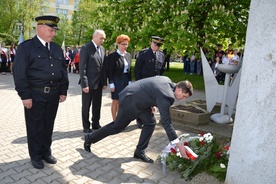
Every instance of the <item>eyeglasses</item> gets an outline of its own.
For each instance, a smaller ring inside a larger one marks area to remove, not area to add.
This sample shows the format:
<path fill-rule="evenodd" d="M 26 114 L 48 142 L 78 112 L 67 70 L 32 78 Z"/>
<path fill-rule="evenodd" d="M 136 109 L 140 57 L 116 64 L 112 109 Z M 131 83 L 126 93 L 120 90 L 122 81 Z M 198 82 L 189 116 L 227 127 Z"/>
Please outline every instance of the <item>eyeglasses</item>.
<path fill-rule="evenodd" d="M 156 46 L 160 47 L 162 44 L 161 43 L 153 42 Z"/>
<path fill-rule="evenodd" d="M 128 46 L 128 44 L 124 43 L 122 43 L 119 45 Z"/>

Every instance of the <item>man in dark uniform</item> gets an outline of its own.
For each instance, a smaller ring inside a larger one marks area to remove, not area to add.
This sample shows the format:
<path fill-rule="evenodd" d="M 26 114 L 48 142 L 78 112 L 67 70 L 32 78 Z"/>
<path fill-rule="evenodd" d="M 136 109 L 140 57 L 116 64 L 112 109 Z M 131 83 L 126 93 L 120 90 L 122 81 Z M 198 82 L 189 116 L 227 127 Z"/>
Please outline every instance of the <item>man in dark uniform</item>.
<path fill-rule="evenodd" d="M 135 80 L 139 80 L 145 78 L 154 76 L 161 75 L 164 73 L 165 67 L 165 58 L 164 54 L 160 49 L 161 46 L 164 40 L 164 39 L 157 36 L 152 36 L 152 39 L 150 47 L 141 51 L 140 52 L 135 64 L 134 71 Z M 143 122 L 139 119 L 137 119 L 137 124 L 139 128 L 142 128 L 143 124 Z M 152 114 L 153 118 L 155 118 L 153 112 Z"/>
<path fill-rule="evenodd" d="M 91 152 L 90 147 L 92 143 L 95 143 L 108 136 L 119 133 L 127 127 L 131 121 L 139 117 L 144 122 L 138 144 L 134 153 L 134 158 L 142 159 L 144 162 L 153 163 L 153 160 L 148 157 L 145 153 L 145 151 L 148 145 L 156 124 L 155 120 L 153 120 L 151 107 L 157 106 L 160 112 L 163 126 L 170 141 L 174 144 L 176 144 L 179 149 L 181 154 L 184 158 L 188 158 L 185 152 L 184 145 L 179 143 L 178 137 L 173 127 L 170 116 L 170 106 L 173 105 L 175 99 L 179 100 L 183 100 L 192 95 L 193 91 L 192 84 L 188 81 L 182 81 L 175 84 L 167 77 L 163 76 L 156 76 L 139 80 L 129 85 L 119 93 L 119 110 L 115 121 L 94 132 L 85 135 L 84 149 L 89 152 Z"/>
<path fill-rule="evenodd" d="M 59 18 L 54 16 L 40 16 L 35 19 L 37 22 L 37 35 L 31 39 L 24 42 L 18 46 L 17 55 L 13 67 L 14 80 L 15 84 L 15 88 L 23 102 L 27 133 L 27 137 L 29 153 L 33 167 L 39 169 L 45 168 L 42 160 L 54 165 L 57 161 L 51 152 L 52 136 L 56 114 L 59 106 L 59 102 L 64 102 L 66 99 L 68 87 L 69 84 L 64 56 L 61 47 L 52 41 L 56 34 Z"/>

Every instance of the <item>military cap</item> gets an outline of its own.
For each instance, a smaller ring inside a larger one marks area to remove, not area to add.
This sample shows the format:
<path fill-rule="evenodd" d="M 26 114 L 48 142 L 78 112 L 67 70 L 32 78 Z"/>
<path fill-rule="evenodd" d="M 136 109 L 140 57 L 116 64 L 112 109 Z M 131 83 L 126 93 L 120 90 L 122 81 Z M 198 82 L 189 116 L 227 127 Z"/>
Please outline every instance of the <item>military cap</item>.
<path fill-rule="evenodd" d="M 152 41 L 153 41 L 157 43 L 161 43 L 162 44 L 164 40 L 163 38 L 156 36 L 152 36 Z"/>
<path fill-rule="evenodd" d="M 164 40 L 163 38 L 156 36 L 152 36 L 152 40 L 157 46 L 161 46 Z"/>
<path fill-rule="evenodd" d="M 57 24 L 59 21 L 61 19 L 55 16 L 50 15 L 46 15 L 44 16 L 39 16 L 34 19 L 36 20 L 38 25 L 46 25 L 55 29 L 58 29 Z"/>

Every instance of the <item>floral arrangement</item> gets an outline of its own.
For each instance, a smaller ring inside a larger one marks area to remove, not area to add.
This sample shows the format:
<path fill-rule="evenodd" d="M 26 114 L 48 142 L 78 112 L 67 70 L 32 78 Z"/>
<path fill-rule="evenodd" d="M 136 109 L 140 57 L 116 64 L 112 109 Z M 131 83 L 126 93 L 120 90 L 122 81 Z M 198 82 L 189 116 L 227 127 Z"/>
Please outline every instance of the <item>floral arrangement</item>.
<path fill-rule="evenodd" d="M 228 163 L 230 147 L 229 145 L 223 146 L 221 144 L 218 140 L 213 137 L 211 133 L 202 133 L 196 136 L 191 136 L 188 134 L 184 134 L 179 137 L 181 143 L 189 150 L 187 154 L 191 159 L 182 158 L 175 144 L 168 144 L 162 152 L 160 156 L 161 162 L 163 165 L 163 172 L 166 173 L 166 167 L 172 170 L 178 171 L 182 174 L 180 175 L 187 180 L 191 180 L 197 174 L 202 172 L 206 172 L 209 174 L 214 176 L 220 180 L 224 181 L 226 176 L 226 172 Z M 191 157 L 192 154 L 196 157 Z"/>

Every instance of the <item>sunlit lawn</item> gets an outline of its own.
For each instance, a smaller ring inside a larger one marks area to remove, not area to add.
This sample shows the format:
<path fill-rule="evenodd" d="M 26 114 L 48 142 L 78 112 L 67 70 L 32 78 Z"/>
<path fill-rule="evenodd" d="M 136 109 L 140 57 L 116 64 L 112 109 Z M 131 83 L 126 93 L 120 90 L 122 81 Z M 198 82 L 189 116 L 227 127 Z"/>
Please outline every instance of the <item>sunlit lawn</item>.
<path fill-rule="evenodd" d="M 203 75 L 199 75 L 195 74 L 192 75 L 188 74 L 184 74 L 183 69 L 183 63 L 177 62 L 171 62 L 170 65 L 169 71 L 165 70 L 164 75 L 169 77 L 173 82 L 176 82 L 184 80 L 188 80 L 192 83 L 195 90 L 199 90 L 204 91 L 204 84 Z M 134 68 L 135 63 L 135 59 L 132 63 Z M 132 73 L 133 75 L 134 73 L 134 69 Z M 134 80 L 134 77 L 133 78 Z"/>

